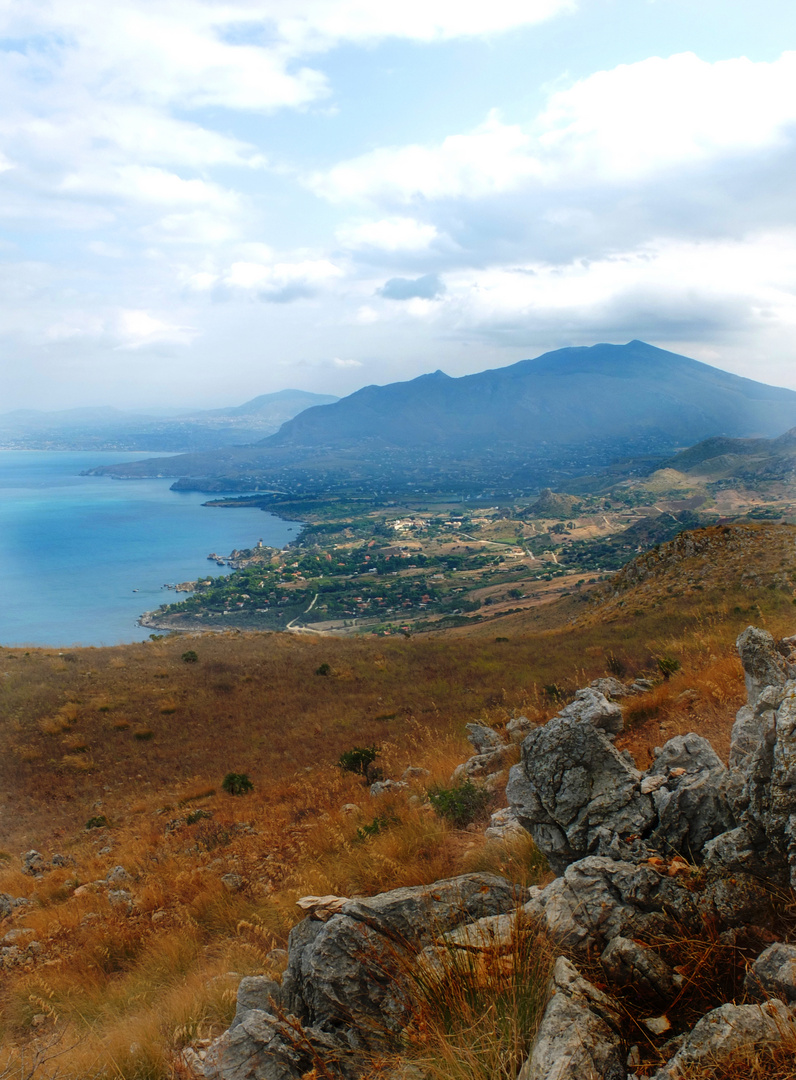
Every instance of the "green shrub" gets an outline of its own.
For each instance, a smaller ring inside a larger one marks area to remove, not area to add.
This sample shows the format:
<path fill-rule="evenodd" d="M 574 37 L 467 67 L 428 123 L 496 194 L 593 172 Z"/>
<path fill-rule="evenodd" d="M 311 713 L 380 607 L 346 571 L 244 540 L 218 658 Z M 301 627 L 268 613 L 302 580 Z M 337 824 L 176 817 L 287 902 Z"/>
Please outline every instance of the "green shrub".
<path fill-rule="evenodd" d="M 182 654 L 182 660 L 186 663 L 195 663 L 198 661 L 198 657 L 197 653 L 193 650 L 188 650 Z"/>
<path fill-rule="evenodd" d="M 375 817 L 372 823 L 364 825 L 356 830 L 357 841 L 363 842 L 367 839 L 375 836 L 391 826 L 400 823 L 399 819 L 393 815 L 384 815 Z"/>
<path fill-rule="evenodd" d="M 102 828 L 107 827 L 109 823 L 107 817 L 103 815 L 97 815 L 88 819 L 85 825 L 85 830 L 90 830 L 96 828 Z"/>
<path fill-rule="evenodd" d="M 681 666 L 679 661 L 671 656 L 665 655 L 657 658 L 657 664 L 660 671 L 663 676 L 664 680 L 668 680 L 670 676 L 679 670 Z"/>
<path fill-rule="evenodd" d="M 488 790 L 473 784 L 469 779 L 462 783 L 449 787 L 436 786 L 428 791 L 428 797 L 436 813 L 449 820 L 458 827 L 463 827 L 471 823 L 483 813 L 489 800 Z"/>
<path fill-rule="evenodd" d="M 205 819 L 209 819 L 213 816 L 212 811 L 208 811 L 200 808 L 189 813 L 186 818 L 186 824 L 190 826 L 197 823 L 199 821 Z"/>
<path fill-rule="evenodd" d="M 237 773 L 233 772 L 226 774 L 222 782 L 222 788 L 226 793 L 236 796 L 243 795 L 253 790 L 254 785 L 247 774 Z"/>
<path fill-rule="evenodd" d="M 378 748 L 374 746 L 365 747 L 359 746 L 343 752 L 338 760 L 338 765 L 341 769 L 364 776 L 368 775 L 368 768 L 375 760 L 379 752 Z"/>
<path fill-rule="evenodd" d="M 331 673 L 331 666 L 326 662 L 324 662 L 316 669 L 315 674 L 321 676 L 329 676 Z"/>

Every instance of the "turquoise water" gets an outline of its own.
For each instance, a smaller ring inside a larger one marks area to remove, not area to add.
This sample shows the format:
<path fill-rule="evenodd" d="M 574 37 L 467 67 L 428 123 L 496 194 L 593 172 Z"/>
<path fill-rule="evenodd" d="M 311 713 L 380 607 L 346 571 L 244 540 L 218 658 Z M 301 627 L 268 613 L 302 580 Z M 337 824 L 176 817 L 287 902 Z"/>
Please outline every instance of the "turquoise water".
<path fill-rule="evenodd" d="M 205 558 L 210 551 L 225 555 L 235 548 L 252 547 L 260 537 L 266 545 L 281 547 L 297 534 L 298 526 L 256 509 L 203 508 L 207 494 L 171 492 L 169 480 L 122 481 L 78 475 L 81 471 L 102 464 L 138 459 L 146 455 L 93 452 L 0 451 L 0 644 L 57 646 L 114 644 L 146 639 L 151 631 L 136 625 L 138 615 L 176 597 L 161 586 L 225 572 Z"/>

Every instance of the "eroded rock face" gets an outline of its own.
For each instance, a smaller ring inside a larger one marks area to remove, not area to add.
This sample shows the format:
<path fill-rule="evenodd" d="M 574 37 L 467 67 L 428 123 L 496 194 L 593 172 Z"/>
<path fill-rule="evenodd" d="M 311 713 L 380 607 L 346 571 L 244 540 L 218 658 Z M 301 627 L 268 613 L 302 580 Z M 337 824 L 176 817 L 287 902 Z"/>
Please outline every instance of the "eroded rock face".
<path fill-rule="evenodd" d="M 632 987 L 642 998 L 665 1001 L 673 994 L 675 986 L 673 970 L 656 952 L 633 940 L 619 936 L 613 939 L 601 955 L 600 961 L 609 983 L 614 987 Z"/>
<path fill-rule="evenodd" d="M 608 852 L 615 841 L 644 834 L 654 820 L 652 797 L 641 792 L 641 774 L 614 746 L 608 735 L 588 720 L 573 718 L 562 713 L 529 735 L 522 744 L 522 762 L 511 769 L 506 793 L 512 810 L 546 856 L 554 873 L 562 873 L 569 863 L 594 853 Z M 598 695 L 608 708 L 617 708 Z M 591 712 L 590 699 L 584 711 Z"/>
<path fill-rule="evenodd" d="M 668 875 L 665 865 L 660 869 L 653 863 L 621 861 L 603 857 L 589 857 L 569 865 L 563 874 L 544 889 L 533 889 L 525 909 L 529 916 L 537 918 L 557 942 L 578 949 L 603 949 L 616 937 L 649 938 L 672 933 L 699 932 L 707 921 L 721 930 L 749 922 L 765 924 L 771 915 L 771 897 L 757 880 L 739 872 L 730 877 L 723 873 L 710 876 L 699 890 L 686 880 Z"/>
<path fill-rule="evenodd" d="M 752 708 L 756 705 L 762 691 L 769 686 L 782 686 L 789 679 L 796 677 L 796 671 L 778 651 L 773 636 L 767 631 L 750 626 L 739 635 L 736 644 L 744 670 L 748 703 Z"/>
<path fill-rule="evenodd" d="M 468 739 L 474 748 L 477 754 L 484 754 L 503 746 L 504 742 L 500 735 L 493 729 L 481 723 L 467 723 L 465 727 Z"/>
<path fill-rule="evenodd" d="M 754 1047 L 771 1046 L 796 1037 L 796 1027 L 792 1012 L 780 1001 L 775 999 L 760 1005 L 742 1005 L 726 1004 L 708 1013 L 697 1023 L 673 1058 L 661 1069 L 654 1074 L 654 1080 L 679 1080 L 689 1066 L 697 1066 L 701 1064 L 718 1065 L 734 1052 L 746 1046 Z"/>
<path fill-rule="evenodd" d="M 665 854 L 678 853 L 694 861 L 700 861 L 705 843 L 735 825 L 724 788 L 724 780 L 727 770 L 707 740 L 693 733 L 671 739 L 662 749 L 646 776 L 664 778 L 665 782 L 651 793 L 658 823 L 646 838 L 649 845 Z"/>
<path fill-rule="evenodd" d="M 558 715 L 567 718 L 587 722 L 600 729 L 612 734 L 619 734 L 623 729 L 623 720 L 621 708 L 610 700 L 601 692 L 591 686 L 577 691 L 574 700 L 560 711 Z"/>
<path fill-rule="evenodd" d="M 775 943 L 760 954 L 745 977 L 745 988 L 749 996 L 757 1000 L 763 1000 L 770 997 L 777 997 L 796 1005 L 796 946 L 782 943 Z"/>
<path fill-rule="evenodd" d="M 367 1052 L 394 1049 L 411 1010 L 412 989 L 406 976 L 409 965 L 424 948 L 462 924 L 474 923 L 488 916 L 510 915 L 528 894 L 502 878 L 486 874 L 470 874 L 420 887 L 397 889 L 372 898 L 348 901 L 325 922 L 307 917 L 291 931 L 288 962 L 281 986 L 255 982 L 244 986 L 235 1025 L 212 1045 L 204 1067 L 209 1080 L 294 1080 L 316 1064 L 313 1054 L 345 1075 L 355 1076 L 363 1069 Z M 257 1007 L 247 1010 L 249 1001 Z"/>
<path fill-rule="evenodd" d="M 625 1080 L 626 1074 L 620 1037 L 621 1015 L 615 1002 L 582 977 L 574 966 L 561 956 L 555 964 L 552 980 L 552 996 L 543 1016 L 531 1054 L 520 1074 L 524 1080 L 582 1080 L 589 1077 L 599 1077 L 603 1080 Z"/>

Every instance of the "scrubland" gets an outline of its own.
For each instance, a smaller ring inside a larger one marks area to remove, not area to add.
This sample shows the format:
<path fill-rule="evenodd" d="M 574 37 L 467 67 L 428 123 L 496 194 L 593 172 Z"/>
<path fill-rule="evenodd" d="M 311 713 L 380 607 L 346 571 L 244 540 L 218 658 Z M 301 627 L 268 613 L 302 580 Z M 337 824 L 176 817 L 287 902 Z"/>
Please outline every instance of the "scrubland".
<path fill-rule="evenodd" d="M 505 804 L 499 790 L 473 825 L 458 829 L 425 806 L 424 791 L 433 784 L 448 785 L 454 766 L 470 755 L 463 724 L 476 718 L 499 729 L 515 714 L 543 722 L 579 687 L 604 674 L 652 676 L 655 688 L 625 705 L 626 732 L 617 740 L 647 766 L 652 746 L 694 729 L 726 756 L 733 715 L 744 699 L 743 675 L 733 647 L 736 635 L 751 622 L 781 636 L 796 631 L 792 590 L 763 575 L 744 590 L 725 580 L 671 597 L 664 588 L 647 606 L 612 607 L 610 622 L 594 616 L 574 624 L 571 606 L 559 610 L 564 625 L 541 630 L 513 615 L 476 634 L 343 639 L 238 633 L 175 637 L 112 649 L 0 649 L 0 770 L 3 786 L 0 892 L 30 900 L 5 919 L 0 930 L 30 929 L 39 949 L 22 948 L 1 973 L 0 1030 L 9 1077 L 95 1076 L 150 1080 L 184 1075 L 180 1049 L 219 1034 L 230 1021 L 241 975 L 281 972 L 288 932 L 301 915 L 294 902 L 306 894 L 364 895 L 474 870 L 490 870 L 527 883 L 543 880 L 546 870 L 529 839 L 506 845 L 484 840 L 487 812 Z M 506 959 L 499 956 L 476 990 L 461 979 L 443 1016 L 434 1001 L 420 1011 L 413 1035 L 415 1059 L 434 1080 L 511 1074 L 527 1045 L 528 1024 L 520 1032 L 516 1018 L 529 1004 L 506 991 Z M 340 753 L 357 746 L 378 746 L 377 766 L 396 780 L 410 764 L 430 771 L 406 792 L 374 801 L 361 777 L 338 768 Z M 22 873 L 21 854 L 33 848 L 64 863 L 37 876 Z M 794 1077 L 793 1065 L 761 1060 L 732 1075 Z M 249 795 L 229 796 L 220 785 L 228 772 L 246 773 L 255 787 Z M 545 983 L 546 947 L 539 943 L 518 961 Z M 497 1045 L 493 1032 L 514 1022 L 514 1034 Z M 697 965 L 705 973 L 716 964 L 708 948 Z M 119 865 L 125 873 L 108 887 L 107 876 Z"/>

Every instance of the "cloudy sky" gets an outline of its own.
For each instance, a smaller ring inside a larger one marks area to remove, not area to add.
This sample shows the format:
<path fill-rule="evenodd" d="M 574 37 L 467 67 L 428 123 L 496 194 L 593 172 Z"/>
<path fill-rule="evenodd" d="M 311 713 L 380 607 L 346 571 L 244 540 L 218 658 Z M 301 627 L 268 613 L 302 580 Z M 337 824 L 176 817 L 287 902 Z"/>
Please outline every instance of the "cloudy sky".
<path fill-rule="evenodd" d="M 289 386 L 339 394 L 441 368 L 454 376 L 503 365 L 562 346 L 639 338 L 754 378 L 796 388 L 796 3 L 788 0 L 327 0 L 0 0 L 0 411 L 19 407 L 225 405 Z"/>

